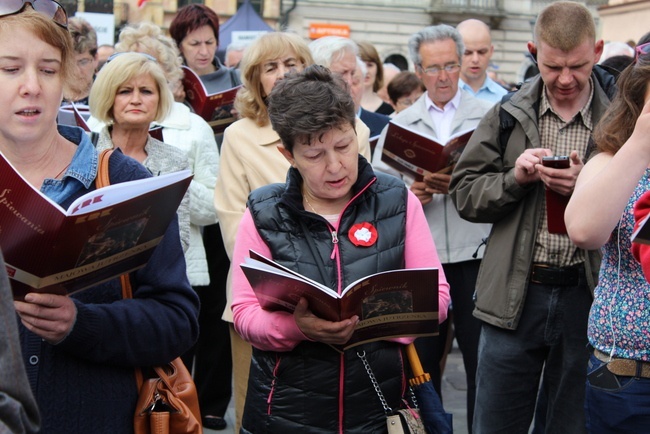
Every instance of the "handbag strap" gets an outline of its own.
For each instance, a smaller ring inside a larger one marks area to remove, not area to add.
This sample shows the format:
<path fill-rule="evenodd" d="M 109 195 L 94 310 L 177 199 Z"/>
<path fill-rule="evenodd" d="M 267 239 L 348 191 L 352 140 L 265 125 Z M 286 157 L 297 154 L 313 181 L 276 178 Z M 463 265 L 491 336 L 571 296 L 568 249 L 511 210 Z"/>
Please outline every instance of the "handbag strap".
<path fill-rule="evenodd" d="M 98 164 L 97 175 L 95 181 L 95 186 L 97 189 L 108 186 L 110 185 L 109 168 L 109 159 L 113 152 L 113 149 L 106 149 L 101 151 L 98 157 Z"/>
<path fill-rule="evenodd" d="M 377 380 L 368 361 L 364 350 L 356 353 L 361 360 L 376 393 L 382 405 L 384 411 L 387 416 L 393 413 L 392 408 L 388 404 L 385 398 Z"/>
<path fill-rule="evenodd" d="M 113 152 L 113 149 L 106 149 L 101 151 L 98 157 L 98 164 L 97 175 L 95 181 L 95 186 L 97 189 L 108 186 L 110 185 L 109 166 L 109 159 Z M 122 298 L 127 299 L 132 298 L 133 294 L 132 288 L 129 277 L 129 273 L 120 275 L 120 280 L 122 288 Z M 141 369 L 137 368 L 135 370 L 136 383 L 139 391 L 143 383 L 143 375 Z"/>

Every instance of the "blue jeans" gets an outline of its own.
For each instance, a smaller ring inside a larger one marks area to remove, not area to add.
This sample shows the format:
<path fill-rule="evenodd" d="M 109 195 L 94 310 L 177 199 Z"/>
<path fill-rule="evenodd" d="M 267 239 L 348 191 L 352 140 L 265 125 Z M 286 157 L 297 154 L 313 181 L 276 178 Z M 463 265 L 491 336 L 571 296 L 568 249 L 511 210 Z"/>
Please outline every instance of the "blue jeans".
<path fill-rule="evenodd" d="M 557 286 L 529 284 L 521 317 L 516 330 L 507 330 L 483 323 L 479 345 L 477 377 L 477 395 L 473 425 L 474 434 L 494 433 L 527 434 L 532 421 L 542 374 L 544 391 L 547 400 L 546 433 L 586 433 L 584 410 L 584 384 L 589 354 L 587 350 L 587 320 L 592 299 L 584 275 L 577 286 Z"/>
<path fill-rule="evenodd" d="M 586 385 L 585 408 L 588 433 L 593 434 L 629 433 L 634 434 L 648 432 L 650 428 L 650 379 L 619 376 L 608 374 L 617 382 L 618 386 L 611 385 L 593 384 L 587 378 Z M 592 355 L 589 360 L 588 375 L 599 369 L 603 369 L 606 364 Z"/>

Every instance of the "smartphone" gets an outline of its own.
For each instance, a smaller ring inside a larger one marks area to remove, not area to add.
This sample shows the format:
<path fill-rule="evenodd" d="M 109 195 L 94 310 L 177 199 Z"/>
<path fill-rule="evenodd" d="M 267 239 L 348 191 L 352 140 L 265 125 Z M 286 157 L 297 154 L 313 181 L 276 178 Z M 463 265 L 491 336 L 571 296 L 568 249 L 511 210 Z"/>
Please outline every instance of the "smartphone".
<path fill-rule="evenodd" d="M 549 233 L 560 234 L 566 234 L 567 232 L 564 220 L 564 212 L 569 200 L 569 196 L 564 196 L 548 188 L 545 189 L 546 201 L 547 222 Z M 546 156 L 542 158 L 542 166 L 558 169 L 570 168 L 570 161 L 568 156 Z"/>
<path fill-rule="evenodd" d="M 591 385 L 598 388 L 611 390 L 620 388 L 620 383 L 616 375 L 610 372 L 607 368 L 607 364 L 604 364 L 599 367 L 590 373 L 589 373 L 587 377 Z"/>
<path fill-rule="evenodd" d="M 570 164 L 569 156 L 546 156 L 542 158 L 542 165 L 546 167 L 556 168 L 558 169 L 569 168 Z"/>

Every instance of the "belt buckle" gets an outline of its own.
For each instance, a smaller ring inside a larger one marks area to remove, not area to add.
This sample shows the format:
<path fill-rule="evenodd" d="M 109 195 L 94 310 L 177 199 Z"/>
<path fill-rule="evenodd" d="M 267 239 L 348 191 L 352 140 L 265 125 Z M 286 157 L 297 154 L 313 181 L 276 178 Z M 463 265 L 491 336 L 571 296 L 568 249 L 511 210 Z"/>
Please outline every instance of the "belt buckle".
<path fill-rule="evenodd" d="M 544 264 L 533 264 L 531 271 L 531 276 L 530 281 L 537 284 L 557 286 L 576 286 L 579 282 L 579 272 L 577 268 L 569 267 L 564 268 L 554 267 Z"/>

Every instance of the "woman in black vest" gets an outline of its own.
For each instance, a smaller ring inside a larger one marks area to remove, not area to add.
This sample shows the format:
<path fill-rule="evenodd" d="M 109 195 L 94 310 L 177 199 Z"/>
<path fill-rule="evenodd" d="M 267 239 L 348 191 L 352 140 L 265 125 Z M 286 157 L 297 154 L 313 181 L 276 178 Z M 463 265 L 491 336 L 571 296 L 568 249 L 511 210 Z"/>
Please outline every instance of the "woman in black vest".
<path fill-rule="evenodd" d="M 449 300 L 448 287 L 419 200 L 395 177 L 374 173 L 366 160 L 358 154 L 354 104 L 342 80 L 322 67 L 313 65 L 278 82 L 269 96 L 269 117 L 283 144 L 278 149 L 291 164 L 286 183 L 268 185 L 251 193 L 247 210 L 240 225 L 232 261 L 240 265 L 253 250 L 300 274 L 338 291 L 357 279 L 379 272 L 407 268 L 436 267 L 440 269 L 438 289 L 440 320 L 445 320 Z M 357 315 L 338 321 L 328 321 L 314 315 L 305 299 L 301 299 L 294 312 L 264 310 L 239 266 L 233 268 L 233 314 L 236 331 L 253 346 L 253 357 L 241 432 L 362 433 L 383 433 L 387 431 L 385 412 L 364 363 L 369 367 L 389 407 L 399 409 L 406 392 L 406 382 L 400 348 L 414 338 L 396 338 L 371 342 L 343 351 L 339 349 L 349 341 L 360 320 Z"/>

